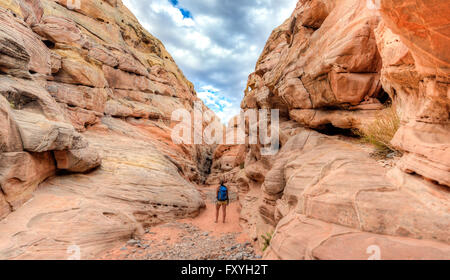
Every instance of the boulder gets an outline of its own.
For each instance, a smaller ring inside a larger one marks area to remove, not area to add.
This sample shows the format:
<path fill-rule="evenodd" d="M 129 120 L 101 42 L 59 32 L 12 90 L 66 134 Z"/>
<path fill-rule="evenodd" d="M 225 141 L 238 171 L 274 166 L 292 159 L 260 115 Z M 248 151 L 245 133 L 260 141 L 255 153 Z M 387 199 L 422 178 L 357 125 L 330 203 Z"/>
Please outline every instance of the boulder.
<path fill-rule="evenodd" d="M 87 147 L 87 143 L 80 134 L 76 132 L 72 125 L 66 123 L 47 120 L 46 118 L 41 115 L 25 111 L 17 110 L 14 113 L 14 117 L 20 132 L 24 148 L 26 151 L 38 153 L 55 150 L 65 150 L 74 148 L 78 148 L 78 149 Z"/>
<path fill-rule="evenodd" d="M 54 154 L 58 169 L 65 170 L 72 172 L 81 173 L 89 171 L 101 165 L 101 157 L 95 149 L 87 147 L 89 148 L 76 149 L 59 151 L 54 151 Z"/>

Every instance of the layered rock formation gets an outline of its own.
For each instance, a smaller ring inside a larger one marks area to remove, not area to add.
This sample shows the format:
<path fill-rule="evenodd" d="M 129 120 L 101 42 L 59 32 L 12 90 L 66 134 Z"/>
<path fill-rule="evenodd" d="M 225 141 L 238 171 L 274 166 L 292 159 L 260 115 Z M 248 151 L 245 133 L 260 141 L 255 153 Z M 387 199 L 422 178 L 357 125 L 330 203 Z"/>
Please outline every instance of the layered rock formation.
<path fill-rule="evenodd" d="M 203 164 L 212 156 L 213 146 L 174 145 L 171 138 L 172 130 L 177 123 L 171 121 L 171 112 L 182 108 L 194 113 L 194 103 L 199 101 L 191 83 L 186 79 L 160 41 L 146 31 L 120 0 L 104 0 L 80 1 L 80 6 L 73 5 L 77 1 L 51 0 L 14 0 L 0 2 L 0 220 L 0 259 L 53 258 L 68 258 L 67 248 L 71 245 L 80 246 L 82 258 L 94 258 L 118 242 L 129 239 L 133 234 L 139 234 L 143 227 L 173 219 L 196 215 L 205 204 L 193 183 L 204 183 L 207 169 Z M 213 118 L 203 125 L 220 123 Z"/>
<path fill-rule="evenodd" d="M 252 74 L 250 74 L 242 109 L 279 109 L 281 118 L 279 129 L 281 151 L 275 155 L 262 155 L 260 144 L 224 145 L 219 146 L 174 144 L 171 135 L 177 122 L 171 121 L 171 112 L 185 108 L 190 116 L 197 110 L 193 103 L 199 101 L 194 90 L 160 42 L 145 30 L 119 0 L 111 0 L 73 1 L 57 0 L 7 0 L 0 3 L 0 259 L 67 259 L 72 244 L 79 247 L 82 259 L 96 258 L 114 245 L 141 233 L 144 227 L 174 219 L 195 216 L 205 205 L 194 183 L 217 184 L 220 179 L 240 189 L 241 223 L 255 240 L 268 233 L 274 233 L 264 257 L 278 259 L 450 259 L 449 233 L 450 223 L 449 100 L 448 1 L 375 1 L 380 7 L 365 0 L 300 0 L 292 16 L 272 33 Z M 400 160 L 391 159 L 393 166 L 382 164 L 371 156 L 374 148 L 346 135 L 371 123 L 382 109 L 392 104 L 403 121 L 391 144 L 404 154 Z M 203 125 L 220 126 L 215 117 L 203 121 Z M 236 134 L 237 122 L 227 134 Z"/>
<path fill-rule="evenodd" d="M 440 184 L 450 186 L 450 87 L 450 55 L 447 47 L 450 43 L 448 36 L 450 21 L 447 15 L 450 8 L 447 1 L 435 1 L 431 4 L 427 1 L 381 1 L 380 11 L 384 22 L 376 30 L 377 43 L 383 59 L 382 78 L 382 83 L 387 92 L 394 98 L 402 119 L 402 125 L 392 143 L 399 149 L 407 153 L 398 166 L 406 172 L 419 174 Z"/>
<path fill-rule="evenodd" d="M 266 234 L 274 233 L 265 257 L 279 259 L 369 259 L 374 249 L 382 259 L 450 259 L 449 235 L 450 215 L 449 112 L 450 99 L 448 83 L 449 74 L 448 39 L 449 23 L 447 15 L 449 8 L 447 1 L 398 1 L 382 0 L 372 4 L 364 0 L 300 0 L 290 18 L 273 31 L 249 80 L 242 105 L 243 109 L 279 109 L 281 114 L 280 133 L 281 150 L 276 156 L 263 156 L 260 151 L 262 145 L 247 145 L 244 169 L 233 179 L 239 183 L 242 222 L 255 240 Z M 375 120 L 380 110 L 392 104 L 401 118 L 401 125 L 391 144 L 404 153 L 401 159 L 392 161 L 394 166 L 379 163 L 371 155 L 375 148 L 347 136 L 352 130 L 364 128 Z"/>
<path fill-rule="evenodd" d="M 215 150 L 212 159 L 212 165 L 206 183 L 209 185 L 218 185 L 222 180 L 228 186 L 233 187 L 237 187 L 237 179 L 244 168 L 245 157 L 246 153 L 246 147 L 244 144 L 240 144 L 239 137 L 239 130 L 240 120 L 239 115 L 231 119 L 224 135 L 223 144 L 218 145 Z"/>

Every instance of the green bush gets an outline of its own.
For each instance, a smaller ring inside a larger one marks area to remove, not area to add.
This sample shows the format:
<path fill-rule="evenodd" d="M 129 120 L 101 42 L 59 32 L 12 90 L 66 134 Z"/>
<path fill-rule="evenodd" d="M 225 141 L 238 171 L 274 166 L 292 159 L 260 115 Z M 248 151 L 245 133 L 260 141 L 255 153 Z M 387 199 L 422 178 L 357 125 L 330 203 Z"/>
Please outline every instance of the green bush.
<path fill-rule="evenodd" d="M 273 232 L 271 233 L 266 233 L 266 235 L 261 235 L 261 237 L 263 241 L 263 246 L 262 250 L 263 252 L 270 246 L 271 240 L 273 236 Z"/>

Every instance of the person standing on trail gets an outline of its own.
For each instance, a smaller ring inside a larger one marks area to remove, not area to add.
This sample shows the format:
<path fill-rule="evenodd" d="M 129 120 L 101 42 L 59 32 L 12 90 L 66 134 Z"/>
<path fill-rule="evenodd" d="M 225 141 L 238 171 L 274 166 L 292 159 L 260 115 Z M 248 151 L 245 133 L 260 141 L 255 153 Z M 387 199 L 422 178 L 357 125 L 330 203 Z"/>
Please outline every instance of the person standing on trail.
<path fill-rule="evenodd" d="M 219 215 L 219 211 L 222 206 L 223 212 L 223 223 L 225 223 L 226 215 L 226 209 L 229 204 L 229 199 L 228 188 L 224 185 L 224 181 L 222 180 L 221 179 L 220 184 L 220 185 L 217 189 L 216 196 L 217 200 L 216 207 L 216 219 L 215 223 L 218 223 Z"/>

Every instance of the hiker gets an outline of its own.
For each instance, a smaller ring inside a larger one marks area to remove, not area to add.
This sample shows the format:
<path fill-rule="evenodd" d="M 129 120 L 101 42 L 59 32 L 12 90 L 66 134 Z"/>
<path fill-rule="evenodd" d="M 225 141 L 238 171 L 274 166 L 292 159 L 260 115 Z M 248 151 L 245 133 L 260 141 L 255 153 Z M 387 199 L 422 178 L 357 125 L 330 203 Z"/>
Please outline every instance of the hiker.
<path fill-rule="evenodd" d="M 226 209 L 228 204 L 229 206 L 229 201 L 228 188 L 224 185 L 224 181 L 222 180 L 221 179 L 220 185 L 217 189 L 216 196 L 217 200 L 216 207 L 216 219 L 215 223 L 218 223 L 219 215 L 219 211 L 222 206 L 223 212 L 223 223 L 225 223 L 226 215 Z"/>

